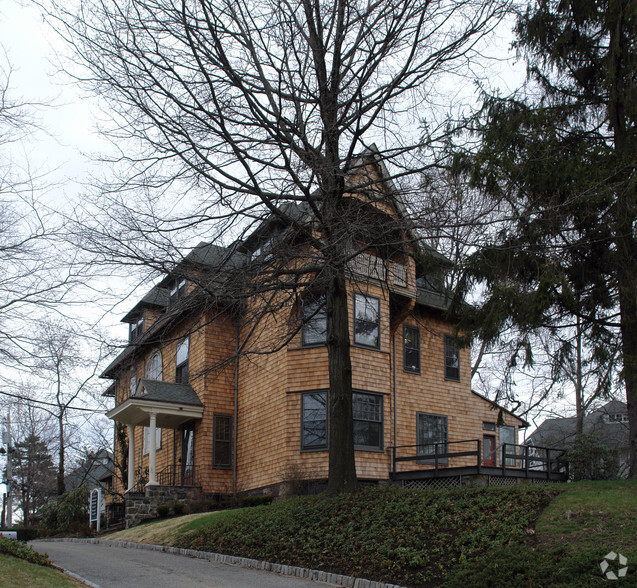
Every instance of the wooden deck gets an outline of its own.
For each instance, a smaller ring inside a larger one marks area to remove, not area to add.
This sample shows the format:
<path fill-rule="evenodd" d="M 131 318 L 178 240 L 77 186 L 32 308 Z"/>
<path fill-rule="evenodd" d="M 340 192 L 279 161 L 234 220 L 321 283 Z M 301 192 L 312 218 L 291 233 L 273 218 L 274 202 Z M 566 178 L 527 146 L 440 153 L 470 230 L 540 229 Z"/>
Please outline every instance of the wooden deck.
<path fill-rule="evenodd" d="M 523 445 L 503 444 L 502 450 L 488 460 L 483 459 L 481 440 L 464 440 L 454 442 L 407 446 L 392 447 L 393 463 L 391 478 L 396 481 L 410 481 L 472 476 L 481 476 L 528 479 L 538 481 L 563 482 L 568 480 L 568 464 L 563 458 L 564 450 L 537 446 Z M 404 464 L 415 464 L 423 467 L 404 467 Z"/>

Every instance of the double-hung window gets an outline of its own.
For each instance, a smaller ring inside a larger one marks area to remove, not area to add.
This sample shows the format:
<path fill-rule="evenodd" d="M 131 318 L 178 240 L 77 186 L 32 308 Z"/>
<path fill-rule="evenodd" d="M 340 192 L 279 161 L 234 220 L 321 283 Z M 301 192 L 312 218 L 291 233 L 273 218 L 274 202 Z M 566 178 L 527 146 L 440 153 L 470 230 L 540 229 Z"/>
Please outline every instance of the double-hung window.
<path fill-rule="evenodd" d="M 418 327 L 408 325 L 404 325 L 403 330 L 403 349 L 404 371 L 412 373 L 420 373 L 420 336 Z"/>
<path fill-rule="evenodd" d="M 143 333 L 144 320 L 142 315 L 129 325 L 129 342 L 132 343 L 139 339 Z"/>
<path fill-rule="evenodd" d="M 354 343 L 360 345 L 376 348 L 380 348 L 380 300 L 375 297 L 367 296 L 360 294 L 355 294 L 354 305 Z"/>
<path fill-rule="evenodd" d="M 186 295 L 187 291 L 187 280 L 184 278 L 178 278 L 173 281 L 170 285 L 169 290 L 169 304 L 173 304 L 177 302 L 178 299 L 182 298 Z"/>
<path fill-rule="evenodd" d="M 306 346 L 323 344 L 326 342 L 327 324 L 327 318 L 325 304 L 325 294 L 315 294 L 307 297 L 303 300 L 302 309 L 303 320 L 302 331 L 302 345 Z"/>
<path fill-rule="evenodd" d="M 363 393 L 353 393 L 353 418 L 354 444 L 357 449 L 383 449 L 383 407 L 382 396 Z"/>
<path fill-rule="evenodd" d="M 213 418 L 213 468 L 228 469 L 232 466 L 232 417 L 228 415 L 215 414 Z"/>
<path fill-rule="evenodd" d="M 186 338 L 176 344 L 176 364 L 175 383 L 188 383 L 189 377 L 189 338 Z"/>
<path fill-rule="evenodd" d="M 448 433 L 448 423 L 447 416 L 424 413 L 417 413 L 417 455 L 419 456 L 418 463 L 434 463 L 436 454 L 441 455 L 447 453 Z M 448 458 L 439 458 L 438 463 L 445 466 L 448 462 Z"/>
<path fill-rule="evenodd" d="M 449 380 L 460 381 L 460 353 L 458 344 L 455 338 L 449 335 L 444 335 L 444 357 L 445 379 Z"/>

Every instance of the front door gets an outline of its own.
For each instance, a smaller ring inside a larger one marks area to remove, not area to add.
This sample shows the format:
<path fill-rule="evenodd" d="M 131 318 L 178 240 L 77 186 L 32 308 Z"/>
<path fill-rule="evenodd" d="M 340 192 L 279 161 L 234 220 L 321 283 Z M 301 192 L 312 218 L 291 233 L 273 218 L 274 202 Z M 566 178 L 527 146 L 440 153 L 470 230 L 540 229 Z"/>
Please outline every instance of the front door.
<path fill-rule="evenodd" d="M 182 427 L 182 446 L 181 469 L 181 486 L 190 486 L 194 485 L 195 479 L 194 452 L 195 436 L 195 427 L 194 423 L 190 423 Z"/>
<path fill-rule="evenodd" d="M 483 465 L 488 466 L 495 467 L 495 455 L 496 451 L 495 446 L 495 435 L 483 435 Z"/>

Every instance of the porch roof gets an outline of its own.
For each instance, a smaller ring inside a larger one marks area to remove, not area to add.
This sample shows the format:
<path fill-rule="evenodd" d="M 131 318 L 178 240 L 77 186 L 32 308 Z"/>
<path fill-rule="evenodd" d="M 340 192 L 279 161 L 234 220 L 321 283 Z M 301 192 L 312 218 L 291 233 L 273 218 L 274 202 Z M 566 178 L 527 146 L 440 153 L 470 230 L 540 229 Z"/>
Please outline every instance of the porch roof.
<path fill-rule="evenodd" d="M 156 414 L 157 427 L 174 429 L 191 420 L 202 418 L 204 408 L 196 393 L 190 385 L 164 382 L 142 379 L 138 385 L 136 395 L 131 397 L 107 413 L 108 417 L 118 422 L 135 426 L 142 425 L 148 426 L 150 421 L 150 413 Z"/>

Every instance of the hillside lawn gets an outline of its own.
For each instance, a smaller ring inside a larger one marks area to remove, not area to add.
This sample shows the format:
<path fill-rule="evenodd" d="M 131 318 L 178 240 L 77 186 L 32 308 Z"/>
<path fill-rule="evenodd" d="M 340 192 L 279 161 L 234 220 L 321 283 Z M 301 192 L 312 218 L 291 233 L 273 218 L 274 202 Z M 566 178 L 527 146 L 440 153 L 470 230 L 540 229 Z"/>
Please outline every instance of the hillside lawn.
<path fill-rule="evenodd" d="M 628 557 L 628 575 L 617 582 L 618 588 L 637 585 L 637 480 L 625 481 L 535 485 L 500 488 L 461 488 L 446 490 L 405 490 L 386 486 L 367 489 L 350 495 L 299 497 L 279 501 L 267 506 L 185 516 L 146 524 L 114 534 L 107 538 L 178 546 L 241 556 L 412 586 L 478 587 L 483 586 L 575 587 L 608 585 L 599 568 L 600 561 L 611 550 Z"/>
<path fill-rule="evenodd" d="M 0 553 L 0 588 L 8 587 L 17 588 L 77 588 L 85 585 L 55 569 L 50 567 L 46 567 L 23 560 L 13 556 Z"/>

